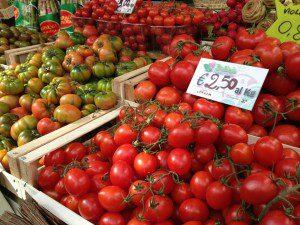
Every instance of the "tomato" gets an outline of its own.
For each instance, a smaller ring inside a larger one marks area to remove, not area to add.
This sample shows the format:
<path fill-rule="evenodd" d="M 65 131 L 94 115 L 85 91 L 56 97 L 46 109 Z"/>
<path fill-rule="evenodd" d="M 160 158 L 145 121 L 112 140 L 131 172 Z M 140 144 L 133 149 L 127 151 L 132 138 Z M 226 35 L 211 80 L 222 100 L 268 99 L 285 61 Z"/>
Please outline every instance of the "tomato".
<path fill-rule="evenodd" d="M 50 189 L 45 189 L 43 190 L 44 194 L 48 195 L 49 197 L 59 202 L 61 199 L 63 197 L 54 190 Z"/>
<path fill-rule="evenodd" d="M 291 41 L 285 41 L 287 42 L 283 42 L 280 46 L 280 47 L 282 51 L 284 60 L 289 56 L 297 52 L 300 52 L 300 45 L 298 43 Z"/>
<path fill-rule="evenodd" d="M 224 158 L 220 158 L 222 159 L 217 159 L 213 162 L 211 170 L 211 173 L 214 179 L 217 180 L 218 180 L 222 178 L 228 178 L 227 176 L 233 173 L 232 168 L 232 167 L 228 159 Z"/>
<path fill-rule="evenodd" d="M 194 68 L 197 68 L 198 64 L 201 59 L 202 58 L 206 58 L 211 59 L 213 58 L 211 54 L 206 51 L 198 51 L 190 53 L 184 58 L 184 61 L 186 61 L 194 66 Z"/>
<path fill-rule="evenodd" d="M 121 214 L 117 213 L 112 213 L 106 212 L 108 213 L 103 214 L 99 221 L 99 224 L 97 225 L 126 225 L 125 219 L 124 218 Z"/>
<path fill-rule="evenodd" d="M 134 218 L 130 220 L 127 224 L 128 225 L 151 225 L 151 223 L 147 221 L 141 220 L 138 219 L 134 217 Z"/>
<path fill-rule="evenodd" d="M 287 177 L 291 177 L 296 176 L 296 171 L 300 163 L 300 161 L 296 159 L 288 158 L 284 159 L 283 159 L 276 163 L 275 168 L 275 174 L 283 178 Z"/>
<path fill-rule="evenodd" d="M 78 142 L 73 142 L 68 145 L 65 150 L 67 159 L 68 162 L 77 161 L 81 161 L 83 159 L 87 152 L 87 149 L 82 143 Z"/>
<path fill-rule="evenodd" d="M 98 143 L 98 145 L 101 151 L 101 154 L 105 157 L 111 157 L 114 153 L 117 148 L 117 146 L 114 140 L 114 139 L 111 134 L 105 131 L 101 134 L 102 137 L 100 142 L 100 146 Z M 100 131 L 98 134 L 101 133 Z"/>
<path fill-rule="evenodd" d="M 24 85 L 21 80 L 13 76 L 4 76 L 1 78 L 0 85 L 0 91 L 5 94 L 10 95 L 16 95 L 22 93 L 24 89 Z"/>
<path fill-rule="evenodd" d="M 252 151 L 250 146 L 244 143 L 236 143 L 231 149 L 229 153 L 230 156 L 233 162 L 237 164 L 248 165 L 250 165 L 253 161 L 254 156 L 253 155 L 253 151 Z"/>
<path fill-rule="evenodd" d="M 193 142 L 194 138 L 194 132 L 189 123 L 185 122 L 180 124 L 179 124 L 173 128 L 169 131 L 167 141 L 168 145 L 169 145 L 175 148 L 187 148 L 189 144 Z"/>
<path fill-rule="evenodd" d="M 283 157 L 284 159 L 288 158 L 292 158 L 295 159 L 300 160 L 300 156 L 297 152 L 292 149 L 288 148 L 284 148 L 283 151 Z"/>
<path fill-rule="evenodd" d="M 81 197 L 79 201 L 78 206 L 79 214 L 84 218 L 87 220 L 92 221 L 99 220 L 104 211 L 99 202 L 97 196 L 98 195 L 94 193 L 90 193 Z"/>
<path fill-rule="evenodd" d="M 186 61 L 179 61 L 179 62 L 175 64 L 170 73 L 170 79 L 172 84 L 178 89 L 182 91 L 186 91 L 193 76 L 196 68 L 191 64 Z"/>
<path fill-rule="evenodd" d="M 146 200 L 145 205 L 145 218 L 151 221 L 152 222 L 161 222 L 166 220 L 171 217 L 174 208 L 172 200 L 169 197 L 157 195 L 153 195 Z"/>
<path fill-rule="evenodd" d="M 172 176 L 166 171 L 164 170 L 158 170 L 151 174 L 153 181 L 151 181 L 152 186 L 153 190 L 159 193 L 162 193 L 166 195 L 172 192 L 173 189 L 175 184 L 174 183 Z"/>
<path fill-rule="evenodd" d="M 134 177 L 134 173 L 132 168 L 127 162 L 123 161 L 116 161 L 112 166 L 110 170 L 110 180 L 112 184 L 120 187 L 125 189 L 129 187 L 130 186 L 132 182 Z"/>
<path fill-rule="evenodd" d="M 289 56 L 285 59 L 285 70 L 288 76 L 292 79 L 297 80 L 295 81 L 300 81 L 300 71 L 299 67 L 300 63 L 300 52 L 297 52 Z"/>
<path fill-rule="evenodd" d="M 199 145 L 207 146 L 208 145 L 212 144 L 217 141 L 218 138 L 220 133 L 218 126 L 213 122 L 210 120 L 206 120 L 198 126 L 198 127 L 195 131 L 195 142 Z"/>
<path fill-rule="evenodd" d="M 98 161 L 94 161 L 87 163 L 85 171 L 87 175 L 91 178 L 98 174 L 105 174 L 109 172 L 110 168 L 110 164 L 108 162 Z"/>
<path fill-rule="evenodd" d="M 83 31 L 83 35 L 86 37 L 95 36 L 93 35 L 98 35 L 98 31 L 95 27 L 94 25 L 87 24 L 86 26 L 85 24 Z"/>
<path fill-rule="evenodd" d="M 185 34 L 179 34 L 181 35 L 176 35 L 172 40 L 170 44 L 170 54 L 173 58 L 177 58 L 179 55 L 182 59 L 183 58 L 194 50 L 197 50 L 197 46 L 194 44 L 192 44 L 196 42 L 192 36 Z M 178 23 L 178 17 L 176 17 L 176 23 Z M 183 20 L 182 23 L 181 25 L 183 25 Z"/>
<path fill-rule="evenodd" d="M 256 123 L 260 125 L 265 127 L 272 126 L 278 122 L 282 119 L 282 117 L 281 113 L 283 112 L 284 108 L 282 101 L 278 98 L 272 95 L 268 94 L 260 94 L 257 99 L 253 109 L 253 116 Z"/>
<path fill-rule="evenodd" d="M 267 212 L 267 213 L 263 218 L 260 223 L 260 225 L 267 225 L 271 224 L 278 225 L 294 225 L 295 223 L 293 219 L 291 219 L 287 216 L 286 216 L 284 212 L 279 210 L 274 210 Z"/>
<path fill-rule="evenodd" d="M 51 166 L 46 166 L 48 167 L 44 167 L 39 173 L 38 179 L 38 183 L 39 187 L 44 188 L 51 188 L 55 187 L 55 185 L 59 182 L 60 178 L 60 174 Z"/>
<path fill-rule="evenodd" d="M 134 168 L 136 172 L 140 177 L 144 178 L 148 175 L 152 173 L 156 170 L 158 166 L 158 162 L 155 156 L 148 153 L 142 152 L 135 157 L 134 162 Z"/>
<path fill-rule="evenodd" d="M 214 59 L 219 60 L 226 60 L 231 54 L 231 52 L 235 46 L 235 43 L 233 39 L 229 37 L 225 36 L 220 36 L 222 37 L 218 37 L 214 42 L 211 49 L 212 54 Z"/>
<path fill-rule="evenodd" d="M 236 38 L 236 46 L 239 50 L 246 49 L 254 49 L 259 43 L 263 41 L 266 37 L 265 31 L 261 29 L 258 29 L 253 31 L 249 31 L 244 28 L 240 28 L 237 33 Z"/>
<path fill-rule="evenodd" d="M 156 61 L 149 67 L 148 74 L 149 80 L 156 85 L 156 86 L 161 87 L 167 86 L 170 82 L 170 74 L 171 70 L 169 65 L 165 62 L 160 61 Z"/>
<path fill-rule="evenodd" d="M 108 173 L 102 174 L 104 173 L 99 173 L 95 175 L 91 178 L 91 191 L 94 192 L 98 192 L 103 188 L 107 186 L 111 185 L 111 183 L 109 179 Z"/>
<path fill-rule="evenodd" d="M 243 49 L 245 50 L 240 50 L 233 53 L 230 59 L 230 62 L 239 64 L 243 64 L 251 66 L 259 67 L 263 67 L 263 66 L 259 60 L 255 55 L 254 50 L 250 49 Z"/>
<path fill-rule="evenodd" d="M 224 114 L 224 107 L 221 103 L 208 100 L 204 98 L 198 98 L 194 103 L 193 107 L 193 111 L 203 113 L 204 115 L 211 116 L 218 119 L 222 119 L 222 118 Z"/>
<path fill-rule="evenodd" d="M 274 130 L 270 132 L 270 136 L 277 138 L 280 141 L 285 144 L 297 147 L 300 147 L 300 132 L 299 128 L 293 125 L 290 125 L 286 124 L 284 125 L 280 125 L 276 126 Z"/>
<path fill-rule="evenodd" d="M 178 125 L 179 125 L 182 119 L 183 119 L 183 115 L 179 113 L 175 112 L 172 112 L 170 113 L 165 117 L 164 122 L 164 126 L 167 130 L 171 130 L 172 129 Z"/>
<path fill-rule="evenodd" d="M 20 117 L 20 119 L 26 116 L 26 115 L 30 115 L 29 114 L 24 107 L 16 107 L 18 108 L 14 108 L 10 110 L 10 114 L 11 113 L 18 116 L 19 119 Z"/>
<path fill-rule="evenodd" d="M 20 133 L 17 140 L 17 145 L 20 146 L 21 146 L 34 140 L 35 139 L 39 138 L 40 136 L 36 129 L 32 130 L 25 130 Z"/>
<path fill-rule="evenodd" d="M 201 225 L 203 224 L 199 221 L 190 221 L 183 224 L 184 225 Z"/>
<path fill-rule="evenodd" d="M 111 91 L 106 91 L 108 92 L 99 92 L 94 96 L 94 100 L 96 107 L 102 110 L 107 110 L 113 108 L 117 103 L 117 97 L 115 93 Z"/>
<path fill-rule="evenodd" d="M 247 202 L 247 203 L 256 205 L 263 204 L 267 203 L 277 195 L 277 188 L 276 186 L 266 173 L 261 172 L 250 175 L 246 178 L 242 183 L 240 191 L 241 199 Z"/>
<path fill-rule="evenodd" d="M 246 131 L 238 125 L 232 124 L 225 124 L 222 128 L 220 134 L 221 139 L 223 143 L 227 145 L 232 146 L 238 143 L 247 143 L 248 139 L 248 137 Z"/>
<path fill-rule="evenodd" d="M 44 165 L 47 166 L 55 166 L 62 165 L 66 163 L 66 154 L 64 150 L 62 149 L 57 149 L 45 155 L 44 160 Z"/>
<path fill-rule="evenodd" d="M 131 144 L 137 137 L 137 133 L 130 125 L 126 124 L 122 124 L 122 125 L 118 127 L 116 131 L 115 130 L 114 139 L 115 143 L 119 146 L 125 144 Z"/>
<path fill-rule="evenodd" d="M 179 148 L 175 148 L 169 153 L 167 161 L 168 168 L 173 172 L 177 173 L 180 176 L 184 175 L 189 172 L 189 171 L 191 168 L 191 160 L 192 162 L 191 156 L 188 150 Z"/>
<path fill-rule="evenodd" d="M 261 138 L 255 143 L 254 148 L 254 154 L 255 160 L 263 166 L 267 166 L 266 167 L 275 165 L 278 161 L 282 159 L 283 155 L 283 148 L 281 142 L 277 139 L 273 137 L 269 136 L 266 136 Z M 265 156 L 267 155 L 268 157 Z"/>
<path fill-rule="evenodd" d="M 72 195 L 81 196 L 85 194 L 89 191 L 91 184 L 90 178 L 88 176 L 83 170 L 77 168 L 73 168 L 67 172 L 64 178 L 65 186 L 67 192 Z"/>
<path fill-rule="evenodd" d="M 60 105 L 70 104 L 76 106 L 74 107 L 80 108 L 81 104 L 82 104 L 82 100 L 81 99 L 78 95 L 74 94 L 65 94 L 67 95 L 63 95 L 60 99 Z"/>
<path fill-rule="evenodd" d="M 212 183 L 207 187 L 206 196 L 206 200 L 208 205 L 212 208 L 216 210 L 224 209 L 228 206 L 229 206 L 232 200 L 233 193 L 231 189 L 220 182 L 218 181 L 216 181 Z"/>
<path fill-rule="evenodd" d="M 103 188 L 102 188 L 99 193 L 98 195 L 98 199 L 103 208 L 110 212 L 119 212 L 125 209 L 126 205 L 124 202 L 124 198 L 126 197 L 126 192 L 121 188 L 117 186 L 107 186 Z"/>
<path fill-rule="evenodd" d="M 267 43 L 263 45 L 258 45 L 255 49 L 255 54 L 258 56 L 262 63 L 264 67 L 270 70 L 270 71 L 274 71 L 278 69 L 278 68 L 282 63 L 283 59 L 283 55 L 281 50 L 280 47 L 271 45 Z"/>
<path fill-rule="evenodd" d="M 150 185 L 148 182 L 141 180 L 137 180 L 133 182 L 129 188 L 129 193 L 130 199 L 133 204 L 137 206 L 143 206 L 143 205 L 147 199 L 151 196 L 150 189 Z"/>
<path fill-rule="evenodd" d="M 267 135 L 267 131 L 264 129 L 265 128 L 259 125 L 255 124 L 253 125 L 249 128 L 247 132 L 249 132 L 247 133 L 258 137 L 262 137 Z"/>
<path fill-rule="evenodd" d="M 205 196 L 207 188 L 214 180 L 210 173 L 203 171 L 197 171 L 193 176 L 190 181 L 190 189 L 193 194 L 195 197 L 200 199 L 205 200 Z"/>
<path fill-rule="evenodd" d="M 188 103 L 189 105 L 193 105 L 194 103 L 197 99 L 197 97 L 193 95 L 187 93 L 183 93 L 182 96 L 182 102 Z"/>
<path fill-rule="evenodd" d="M 139 102 L 145 102 L 151 100 L 155 95 L 157 91 L 155 84 L 150 81 L 145 80 L 147 81 L 142 81 L 135 87 L 134 92 L 134 99 Z"/>
<path fill-rule="evenodd" d="M 165 106 L 172 106 L 177 104 L 180 102 L 181 98 L 180 94 L 175 88 L 167 86 L 160 89 L 157 94 L 155 99 L 162 105 Z"/>
<path fill-rule="evenodd" d="M 187 199 L 188 199 L 193 197 L 193 193 L 191 192 L 190 185 L 186 183 L 178 183 L 180 184 L 175 184 L 175 185 L 172 192 L 171 193 L 172 199 L 176 204 L 180 204 Z"/>
<path fill-rule="evenodd" d="M 207 206 L 204 202 L 199 199 L 195 198 L 191 198 L 182 202 L 179 207 L 179 215 L 180 219 L 182 222 L 195 221 L 199 221 L 203 222 L 207 220 L 209 215 L 209 210 Z"/>
<path fill-rule="evenodd" d="M 114 153 L 112 158 L 113 162 L 114 163 L 120 160 L 124 161 L 131 165 L 133 165 L 134 161 L 134 159 L 138 153 L 137 149 L 130 144 L 124 144 L 120 146 L 119 146 Z"/>
<path fill-rule="evenodd" d="M 159 129 L 155 127 L 151 126 L 147 126 L 141 130 L 140 133 L 140 140 L 143 145 L 147 147 L 153 148 L 156 147 L 161 137 L 161 133 Z"/>
<path fill-rule="evenodd" d="M 61 128 L 61 124 L 58 122 L 56 122 L 49 118 L 44 118 L 40 120 L 37 124 L 37 130 L 41 135 L 45 135 L 54 131 L 60 128 Z"/>
<path fill-rule="evenodd" d="M 272 94 L 277 95 L 286 95 L 291 92 L 296 90 L 298 86 L 298 84 L 288 77 L 285 73 L 273 72 L 269 74 L 268 75 L 264 83 L 264 88 L 272 93 Z"/>
<path fill-rule="evenodd" d="M 296 91 L 289 93 L 286 97 L 287 101 L 286 99 L 285 107 L 287 112 L 287 117 L 291 120 L 296 121 L 300 121 L 300 90 L 296 90 Z"/>
<path fill-rule="evenodd" d="M 216 150 L 216 149 L 213 144 L 205 145 L 199 145 L 197 143 L 194 149 L 194 155 L 196 160 L 201 164 L 205 164 L 212 160 L 214 157 Z"/>
<path fill-rule="evenodd" d="M 247 213 L 243 208 L 242 205 L 234 204 L 227 209 L 225 213 L 225 218 L 226 224 L 229 224 L 234 221 L 239 221 L 244 222 L 248 224 L 251 222 L 250 216 Z"/>
<path fill-rule="evenodd" d="M 21 118 L 11 126 L 11 130 L 10 131 L 11 137 L 15 140 L 17 140 L 21 132 L 25 130 L 32 130 L 36 128 L 37 124 L 37 119 L 33 116 L 31 115 L 27 115 Z"/>
<path fill-rule="evenodd" d="M 79 213 L 78 208 L 79 198 L 75 196 L 71 195 L 67 195 L 69 196 L 66 196 L 64 200 L 64 204 L 62 205 L 64 205 L 71 210 L 76 213 Z"/>
<path fill-rule="evenodd" d="M 50 118 L 52 115 L 54 111 L 55 107 L 54 105 L 50 103 L 50 104 L 44 99 L 38 99 L 34 101 L 31 107 L 32 114 L 39 120 L 43 119 L 44 118 Z"/>
<path fill-rule="evenodd" d="M 225 121 L 226 123 L 230 123 L 238 125 L 244 129 L 247 130 L 252 126 L 253 122 L 253 117 L 250 111 L 238 108 L 239 107 L 231 106 L 230 106 L 226 109 L 225 114 Z"/>

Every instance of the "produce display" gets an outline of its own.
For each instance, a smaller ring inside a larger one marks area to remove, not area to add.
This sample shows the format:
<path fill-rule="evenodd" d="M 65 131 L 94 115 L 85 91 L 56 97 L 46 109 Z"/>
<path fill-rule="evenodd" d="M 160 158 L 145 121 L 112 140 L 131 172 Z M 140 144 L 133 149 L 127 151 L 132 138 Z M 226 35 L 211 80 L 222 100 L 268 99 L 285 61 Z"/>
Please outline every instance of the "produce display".
<path fill-rule="evenodd" d="M 10 27 L 3 23 L 0 23 L 0 64 L 6 64 L 6 59 L 5 61 L 4 53 L 6 50 L 34 45 L 51 41 L 51 39 L 45 35 L 21 26 L 14 27 L 14 26 Z"/>
<path fill-rule="evenodd" d="M 39 173 L 37 181 L 40 190 L 96 225 L 121 224 L 134 225 L 169 224 L 199 225 L 206 224 L 245 225 L 250 224 L 279 224 L 294 225 L 299 215 L 299 176 L 297 172 L 299 167 L 299 153 L 282 146 L 282 142 L 273 136 L 264 136 L 252 145 L 247 144 L 248 138 L 246 130 L 238 125 L 224 122 L 214 117 L 218 111 L 203 114 L 201 108 L 190 106 L 188 99 L 170 108 L 170 95 L 163 95 L 159 100 L 143 104 L 135 109 L 126 105 L 120 112 L 117 123 L 107 130 L 101 130 L 88 142 L 73 142 L 46 155 L 42 161 L 44 166 Z"/>
<path fill-rule="evenodd" d="M 65 31 L 60 31 L 54 45 L 47 46 L 41 52 L 29 54 L 26 62 L 18 65 L 14 68 L 8 69 L 0 73 L 0 90 L 1 94 L 0 103 L 0 147 L 5 153 L 16 146 L 21 146 L 41 136 L 58 129 L 62 126 L 73 122 L 98 110 L 106 110 L 115 106 L 117 102 L 117 97 L 112 91 L 111 81 L 113 77 L 122 75 L 126 73 L 149 64 L 153 61 L 146 53 L 138 52 L 143 55 L 138 55 L 130 49 L 124 46 L 121 40 L 118 36 L 102 35 L 97 39 L 92 47 L 84 45 L 85 38 L 79 34 L 68 35 Z M 7 158 L 4 158 L 3 163 L 8 170 Z"/>

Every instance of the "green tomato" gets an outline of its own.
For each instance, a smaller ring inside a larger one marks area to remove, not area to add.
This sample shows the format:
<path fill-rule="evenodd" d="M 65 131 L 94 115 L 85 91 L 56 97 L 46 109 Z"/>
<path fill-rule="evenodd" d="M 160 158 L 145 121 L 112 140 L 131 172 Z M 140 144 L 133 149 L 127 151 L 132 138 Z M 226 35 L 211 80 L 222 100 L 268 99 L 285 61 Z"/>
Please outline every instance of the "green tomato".
<path fill-rule="evenodd" d="M 19 94 L 24 91 L 24 86 L 21 80 L 15 77 L 9 76 L 3 76 L 0 82 L 0 91 L 8 95 L 15 95 Z"/>
<path fill-rule="evenodd" d="M 17 141 L 17 145 L 20 146 L 21 146 L 32 141 L 32 140 L 36 139 L 40 136 L 37 130 L 25 130 L 21 132 L 18 137 Z"/>
<path fill-rule="evenodd" d="M 97 84 L 97 90 L 100 91 L 104 91 L 109 92 L 107 91 L 112 91 L 112 80 L 104 79 L 100 80 L 99 80 Z"/>
<path fill-rule="evenodd" d="M 117 103 L 117 97 L 115 93 L 111 92 L 99 92 L 99 93 L 95 95 L 94 100 L 95 104 L 99 109 L 103 110 L 107 110 L 113 108 Z"/>
<path fill-rule="evenodd" d="M 109 62 L 99 62 L 95 63 L 92 69 L 93 71 L 93 75 L 98 78 L 109 77 L 111 77 L 114 73 L 116 69 L 113 63 Z"/>
<path fill-rule="evenodd" d="M 61 65 L 62 64 L 55 60 L 49 60 L 44 63 L 38 71 L 38 76 L 42 81 L 44 83 L 50 83 L 53 79 L 54 77 L 58 77 L 63 76 L 64 71 Z"/>
<path fill-rule="evenodd" d="M 76 45 L 81 45 L 85 43 L 86 39 L 86 37 L 82 35 L 83 34 L 76 32 L 74 32 L 69 35 L 75 46 Z"/>
<path fill-rule="evenodd" d="M 92 104 L 87 104 L 83 106 L 81 110 L 83 116 L 86 116 L 90 114 L 95 112 L 97 109 L 96 105 Z"/>
<path fill-rule="evenodd" d="M 50 60 L 54 60 L 61 63 L 62 62 L 63 62 L 65 55 L 65 54 L 61 49 L 51 46 L 52 47 L 47 47 L 42 54 L 42 61 L 45 62 Z"/>
<path fill-rule="evenodd" d="M 70 73 L 70 77 L 74 80 L 80 83 L 83 83 L 87 81 L 91 76 L 91 71 L 89 67 L 85 65 L 77 65 L 72 69 Z"/>
<path fill-rule="evenodd" d="M 119 63 L 117 66 L 116 72 L 117 70 L 117 76 L 120 76 L 132 71 L 136 69 L 137 69 L 137 68 L 136 64 L 132 61 L 131 62 L 127 62 Z"/>
<path fill-rule="evenodd" d="M 32 78 L 37 77 L 38 75 L 38 68 L 35 66 L 27 66 L 27 70 L 24 72 L 22 72 L 18 74 L 18 78 L 25 84 Z"/>

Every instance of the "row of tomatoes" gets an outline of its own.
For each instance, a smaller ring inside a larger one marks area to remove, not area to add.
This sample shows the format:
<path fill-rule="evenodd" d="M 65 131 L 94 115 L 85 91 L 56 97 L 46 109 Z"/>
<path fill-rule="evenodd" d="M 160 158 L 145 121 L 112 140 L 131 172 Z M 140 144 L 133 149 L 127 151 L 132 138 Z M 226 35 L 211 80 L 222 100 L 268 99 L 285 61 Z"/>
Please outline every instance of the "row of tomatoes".
<path fill-rule="evenodd" d="M 300 213 L 299 198 L 299 176 L 297 171 L 300 163 L 299 153 L 287 148 L 283 148 L 282 143 L 276 138 L 269 136 L 262 137 L 254 144 L 247 144 L 248 138 L 246 131 L 239 125 L 229 123 L 225 124 L 209 115 L 203 115 L 196 109 L 192 110 L 187 108 L 188 102 L 177 107 L 166 107 L 156 103 L 149 102 L 137 108 L 125 107 L 119 113 L 119 122 L 109 130 L 98 132 L 87 145 L 77 142 L 70 143 L 66 148 L 53 151 L 45 156 L 43 160 L 45 167 L 39 172 L 38 183 L 41 190 L 92 223 L 102 225 L 143 225 L 158 224 L 211 225 L 215 224 L 240 225 L 258 224 L 263 225 L 296 225 Z"/>

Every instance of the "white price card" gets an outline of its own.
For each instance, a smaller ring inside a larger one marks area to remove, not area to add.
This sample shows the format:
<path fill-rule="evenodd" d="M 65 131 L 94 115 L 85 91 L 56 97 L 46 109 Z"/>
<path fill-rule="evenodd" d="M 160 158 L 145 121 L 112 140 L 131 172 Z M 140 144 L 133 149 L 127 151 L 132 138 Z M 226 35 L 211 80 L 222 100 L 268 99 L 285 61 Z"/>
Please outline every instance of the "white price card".
<path fill-rule="evenodd" d="M 252 110 L 268 72 L 268 69 L 249 66 L 226 62 L 203 58 L 202 58 L 199 63 L 187 90 L 187 93 L 213 100 L 219 102 L 245 109 Z"/>
<path fill-rule="evenodd" d="M 116 0 L 117 4 L 118 2 L 118 7 L 116 11 L 114 12 L 118 13 L 131 14 L 133 11 L 135 5 L 137 1 L 138 0 Z"/>

